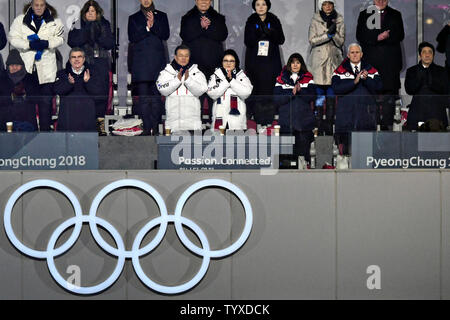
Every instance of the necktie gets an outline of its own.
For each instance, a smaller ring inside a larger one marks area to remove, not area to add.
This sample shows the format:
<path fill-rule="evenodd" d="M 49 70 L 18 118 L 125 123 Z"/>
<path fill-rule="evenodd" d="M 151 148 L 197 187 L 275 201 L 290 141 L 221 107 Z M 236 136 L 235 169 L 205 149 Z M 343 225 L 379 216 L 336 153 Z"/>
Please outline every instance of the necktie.
<path fill-rule="evenodd" d="M 357 75 L 359 72 L 358 66 L 355 66 L 355 74 Z"/>

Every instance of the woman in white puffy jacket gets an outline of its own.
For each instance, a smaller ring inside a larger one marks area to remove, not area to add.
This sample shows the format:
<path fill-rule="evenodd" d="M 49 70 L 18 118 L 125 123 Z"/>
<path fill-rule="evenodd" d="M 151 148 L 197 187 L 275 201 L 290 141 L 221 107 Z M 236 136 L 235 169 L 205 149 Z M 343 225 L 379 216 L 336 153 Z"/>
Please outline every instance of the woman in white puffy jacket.
<path fill-rule="evenodd" d="M 32 0 L 30 3 L 26 4 L 22 14 L 15 18 L 10 28 L 8 38 L 11 45 L 19 51 L 28 73 L 33 74 L 37 77 L 40 86 L 39 90 L 41 95 L 44 97 L 39 104 L 39 124 L 41 132 L 50 130 L 51 118 L 52 98 L 53 94 L 51 85 L 55 82 L 57 70 L 56 49 L 64 43 L 63 32 L 64 34 L 64 26 L 61 20 L 57 18 L 57 11 L 44 0 Z"/>
<path fill-rule="evenodd" d="M 246 106 L 245 101 L 251 94 L 253 87 L 249 79 L 243 71 L 239 69 L 239 60 L 238 56 L 234 50 L 229 49 L 225 51 L 221 68 L 217 68 L 215 72 L 211 77 L 208 84 L 208 95 L 215 101 L 213 107 L 213 126 L 216 130 L 220 126 L 233 130 L 247 130 Z"/>
<path fill-rule="evenodd" d="M 184 45 L 180 45 L 175 50 L 175 59 L 161 71 L 157 80 L 157 88 L 161 94 L 166 97 L 165 107 L 166 109 L 166 120 L 165 124 L 166 128 L 170 128 L 172 132 L 192 130 L 200 130 L 202 129 L 200 96 L 204 94 L 208 89 L 205 75 L 199 69 L 197 65 L 190 63 L 190 49 Z"/>

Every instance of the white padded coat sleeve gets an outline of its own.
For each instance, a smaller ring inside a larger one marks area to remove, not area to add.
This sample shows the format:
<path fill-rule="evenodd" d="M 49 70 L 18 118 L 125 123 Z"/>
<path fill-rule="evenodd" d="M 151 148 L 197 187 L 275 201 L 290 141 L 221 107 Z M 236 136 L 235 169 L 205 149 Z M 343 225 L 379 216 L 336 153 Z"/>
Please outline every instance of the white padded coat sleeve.
<path fill-rule="evenodd" d="M 215 72 L 211 77 L 208 84 L 208 94 L 211 99 L 216 100 L 224 94 L 230 86 L 230 83 L 225 79 L 220 78 Z"/>
<path fill-rule="evenodd" d="M 205 75 L 197 68 L 191 68 L 193 69 L 189 71 L 189 76 L 187 80 L 185 80 L 184 84 L 186 87 L 194 96 L 199 97 L 203 95 L 207 90 L 208 89 L 207 85 L 207 81 Z"/>
<path fill-rule="evenodd" d="M 49 44 L 49 49 L 53 49 L 58 47 L 64 44 L 64 36 L 63 38 L 64 30 L 64 26 L 61 20 L 59 19 L 55 19 L 54 22 L 55 25 L 53 26 L 52 27 L 47 40 L 48 40 Z M 42 39 L 45 40 L 47 39 Z"/>
<path fill-rule="evenodd" d="M 174 92 L 180 87 L 182 83 L 178 78 L 176 74 L 172 74 L 165 70 L 164 70 L 160 72 L 160 73 L 156 83 L 158 91 L 164 96 L 168 96 L 172 94 Z"/>
<path fill-rule="evenodd" d="M 253 89 L 253 87 L 251 83 L 249 78 L 247 77 L 243 71 L 240 71 L 235 80 L 234 78 L 230 83 L 233 90 L 239 97 L 240 99 L 245 100 L 250 96 Z"/>
<path fill-rule="evenodd" d="M 29 45 L 29 41 L 27 39 L 27 35 L 25 35 L 22 31 L 23 20 L 24 16 L 20 14 L 13 22 L 11 26 L 10 31 L 8 35 L 8 39 L 11 45 L 15 48 L 22 52 L 26 51 L 30 49 Z"/>

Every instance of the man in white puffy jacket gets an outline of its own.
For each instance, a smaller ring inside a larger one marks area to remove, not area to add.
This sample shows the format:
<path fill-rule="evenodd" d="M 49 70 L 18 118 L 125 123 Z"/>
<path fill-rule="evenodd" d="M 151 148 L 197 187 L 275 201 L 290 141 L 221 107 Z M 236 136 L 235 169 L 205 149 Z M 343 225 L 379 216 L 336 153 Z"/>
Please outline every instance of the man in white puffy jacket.
<path fill-rule="evenodd" d="M 205 76 L 199 69 L 197 65 L 190 63 L 190 49 L 184 45 L 180 45 L 175 50 L 175 58 L 160 74 L 157 80 L 157 88 L 161 94 L 166 97 L 165 107 L 166 109 L 166 120 L 165 124 L 166 128 L 170 128 L 172 132 L 202 130 L 201 111 L 201 105 L 199 97 L 207 91 L 207 81 Z"/>
<path fill-rule="evenodd" d="M 19 51 L 27 72 L 34 75 L 39 82 L 40 86 L 39 90 L 42 96 L 39 103 L 39 125 L 41 131 L 49 131 L 51 123 L 52 100 L 53 94 L 51 85 L 55 82 L 57 70 L 56 49 L 64 43 L 63 32 L 64 34 L 64 26 L 61 20 L 57 18 L 57 11 L 44 0 L 32 0 L 29 4 L 25 5 L 23 13 L 15 18 L 11 26 L 10 31 L 8 36 L 10 44 Z"/>
<path fill-rule="evenodd" d="M 247 130 L 247 125 L 246 106 L 245 101 L 250 95 L 253 89 L 253 86 L 244 71 L 239 68 L 239 60 L 238 56 L 234 50 L 229 49 L 225 51 L 222 63 L 222 67 L 216 69 L 214 74 L 210 78 L 208 86 L 208 95 L 214 100 L 213 111 L 213 128 L 217 130 L 220 125 L 231 130 Z"/>

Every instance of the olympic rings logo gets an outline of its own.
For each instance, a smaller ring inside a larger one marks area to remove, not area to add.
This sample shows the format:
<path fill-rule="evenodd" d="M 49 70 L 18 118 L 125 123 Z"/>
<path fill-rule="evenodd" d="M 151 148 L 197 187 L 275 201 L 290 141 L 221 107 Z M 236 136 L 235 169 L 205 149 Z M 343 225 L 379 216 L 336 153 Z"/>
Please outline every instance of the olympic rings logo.
<path fill-rule="evenodd" d="M 72 191 L 61 183 L 51 180 L 42 179 L 29 182 L 20 187 L 12 194 L 7 203 L 4 212 L 4 227 L 7 235 L 12 244 L 21 252 L 26 255 L 38 259 L 46 259 L 49 271 L 56 282 L 65 289 L 76 294 L 87 295 L 99 293 L 110 287 L 120 276 L 123 270 L 126 259 L 131 259 L 134 270 L 141 281 L 148 287 L 158 292 L 166 294 L 176 294 L 188 291 L 200 282 L 207 272 L 211 258 L 222 258 L 236 252 L 247 240 L 251 232 L 253 221 L 253 214 L 251 205 L 246 195 L 236 186 L 228 181 L 217 179 L 210 179 L 195 183 L 186 190 L 178 200 L 174 215 L 169 215 L 164 201 L 161 195 L 150 185 L 141 181 L 132 179 L 123 179 L 109 184 L 96 195 L 90 208 L 89 215 L 83 215 L 80 203 Z M 192 194 L 201 189 L 210 187 L 218 187 L 226 189 L 234 193 L 244 206 L 246 220 L 242 234 L 233 244 L 223 250 L 211 250 L 207 237 L 200 227 L 192 221 L 182 216 L 183 207 Z M 46 187 L 62 192 L 69 200 L 75 210 L 75 216 L 67 220 L 57 227 L 51 236 L 45 251 L 35 250 L 26 246 L 17 238 L 12 227 L 11 218 L 13 208 L 18 199 L 29 190 Z M 89 287 L 76 287 L 68 283 L 57 270 L 54 259 L 68 251 L 76 242 L 81 232 L 83 223 L 88 223 L 92 235 L 99 246 L 106 252 L 118 258 L 117 264 L 112 274 L 102 283 Z M 160 210 L 160 216 L 148 222 L 138 233 L 132 245 L 132 249 L 127 251 L 122 238 L 118 231 L 107 221 L 95 215 L 101 202 L 109 193 L 124 187 L 131 187 L 139 189 L 145 192 L 155 200 Z M 152 252 L 162 241 L 169 223 L 174 223 L 176 232 L 180 240 L 187 249 L 203 258 L 200 270 L 189 282 L 176 286 L 165 286 L 152 281 L 144 272 L 139 261 L 140 257 Z M 103 239 L 98 230 L 99 224 L 114 238 L 117 248 L 110 245 Z M 197 246 L 189 240 L 183 229 L 183 225 L 192 230 L 200 240 L 202 248 Z M 159 230 L 153 240 L 143 248 L 140 247 L 144 238 L 152 229 L 159 225 Z M 63 232 L 74 225 L 72 233 L 68 240 L 56 249 L 56 242 Z"/>

